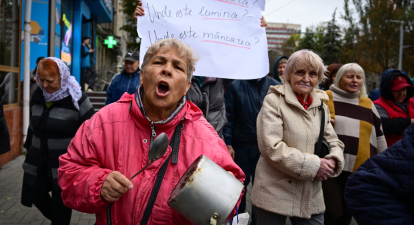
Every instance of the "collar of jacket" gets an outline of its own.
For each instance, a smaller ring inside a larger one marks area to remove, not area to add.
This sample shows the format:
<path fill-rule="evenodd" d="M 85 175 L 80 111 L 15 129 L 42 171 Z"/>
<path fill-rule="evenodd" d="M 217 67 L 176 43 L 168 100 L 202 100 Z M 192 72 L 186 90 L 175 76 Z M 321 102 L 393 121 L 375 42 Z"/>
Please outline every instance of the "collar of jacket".
<path fill-rule="evenodd" d="M 42 105 L 45 105 L 46 103 L 44 99 L 42 90 L 39 88 L 37 88 L 34 92 L 32 96 L 32 101 Z M 60 105 L 69 104 L 73 105 L 72 100 L 70 95 L 68 95 L 68 96 L 64 98 L 57 101 L 53 101 L 53 106 Z"/>
<path fill-rule="evenodd" d="M 355 93 L 350 93 L 341 89 L 334 84 L 332 84 L 329 89 L 330 90 L 333 92 L 334 92 L 339 95 L 345 98 L 352 99 L 359 98 L 360 91 L 359 91 Z"/>
<path fill-rule="evenodd" d="M 120 73 L 130 76 L 136 76 L 140 74 L 140 69 L 138 68 L 135 72 L 131 74 L 126 72 L 126 71 L 124 68 L 123 71 Z"/>
<path fill-rule="evenodd" d="M 300 109 L 304 111 L 309 111 L 311 109 L 317 107 L 319 107 L 321 103 L 321 100 L 327 100 L 328 102 L 329 98 L 325 91 L 315 89 L 314 88 L 310 94 L 313 100 L 313 101 L 307 110 L 305 110 L 303 106 L 299 103 L 298 99 L 290 84 L 291 83 L 286 82 L 284 85 L 280 85 L 270 86 L 268 93 L 275 93 L 281 95 L 279 96 L 284 96 L 286 103 L 290 105 L 295 106 Z"/>
<path fill-rule="evenodd" d="M 151 123 L 152 122 L 149 117 L 147 117 L 143 104 L 142 99 L 144 88 L 143 86 L 139 85 L 135 94 L 135 98 L 137 105 L 139 108 L 144 117 Z M 154 126 L 156 124 L 166 124 L 176 117 L 183 108 L 186 102 L 186 97 L 184 96 L 179 100 L 178 105 L 178 106 L 170 116 L 166 119 L 161 121 L 155 122 L 153 122 Z"/>

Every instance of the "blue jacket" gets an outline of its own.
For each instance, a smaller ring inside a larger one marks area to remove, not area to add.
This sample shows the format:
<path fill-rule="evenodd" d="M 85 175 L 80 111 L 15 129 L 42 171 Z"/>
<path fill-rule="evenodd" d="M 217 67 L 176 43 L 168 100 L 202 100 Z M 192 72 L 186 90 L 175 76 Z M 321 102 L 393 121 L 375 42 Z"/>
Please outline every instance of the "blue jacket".
<path fill-rule="evenodd" d="M 90 56 L 93 53 L 89 53 L 89 48 L 83 45 L 81 47 L 81 68 L 87 68 L 91 67 Z"/>
<path fill-rule="evenodd" d="M 256 120 L 261 108 L 263 104 L 263 101 L 268 92 L 270 86 L 275 85 L 280 85 L 280 83 L 274 79 L 266 76 L 259 80 L 236 80 L 231 83 L 225 92 L 224 96 L 226 109 L 226 115 L 228 122 L 224 128 L 224 132 L 223 132 L 226 144 L 228 145 L 249 147 L 250 146 L 257 146 Z"/>
<path fill-rule="evenodd" d="M 116 75 L 111 82 L 111 83 L 106 93 L 107 97 L 105 105 L 118 101 L 125 92 L 127 92 L 130 94 L 134 94 L 136 90 L 136 88 L 140 83 L 140 69 L 137 70 L 137 71 L 131 74 L 127 73 L 124 69 L 121 73 Z"/>
<path fill-rule="evenodd" d="M 414 125 L 410 125 L 404 133 L 403 138 L 383 152 L 377 155 L 372 157 L 359 167 L 357 171 L 348 178 L 345 189 L 345 199 L 350 210 L 353 216 L 359 224 L 367 225 L 371 224 L 404 225 L 414 225 Z"/>

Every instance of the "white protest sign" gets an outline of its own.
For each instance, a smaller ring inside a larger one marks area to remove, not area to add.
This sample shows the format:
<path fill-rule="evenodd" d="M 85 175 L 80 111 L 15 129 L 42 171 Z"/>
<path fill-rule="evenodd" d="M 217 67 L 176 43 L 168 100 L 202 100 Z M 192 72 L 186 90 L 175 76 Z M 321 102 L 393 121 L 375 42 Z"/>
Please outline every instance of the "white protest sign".
<path fill-rule="evenodd" d="M 212 77 L 236 79 L 252 79 L 264 77 L 269 71 L 266 33 L 264 28 L 260 26 L 261 14 L 264 10 L 265 0 L 181 0 L 177 1 L 165 0 L 143 0 L 142 5 L 145 11 L 145 15 L 138 18 L 138 34 L 141 39 L 141 49 L 140 56 L 142 60 L 148 48 L 157 41 L 167 38 L 177 38 L 195 49 L 200 57 L 193 75 Z"/>

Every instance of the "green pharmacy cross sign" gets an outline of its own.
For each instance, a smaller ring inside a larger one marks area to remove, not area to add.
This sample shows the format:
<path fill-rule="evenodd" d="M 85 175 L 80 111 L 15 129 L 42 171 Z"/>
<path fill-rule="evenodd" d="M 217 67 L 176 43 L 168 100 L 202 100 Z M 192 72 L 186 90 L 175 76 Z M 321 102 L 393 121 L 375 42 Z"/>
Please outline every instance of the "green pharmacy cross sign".
<path fill-rule="evenodd" d="M 113 39 L 113 36 L 108 36 L 108 40 L 107 38 L 104 42 L 104 44 L 108 46 L 108 48 L 113 48 L 113 46 L 117 44 L 117 41 Z"/>

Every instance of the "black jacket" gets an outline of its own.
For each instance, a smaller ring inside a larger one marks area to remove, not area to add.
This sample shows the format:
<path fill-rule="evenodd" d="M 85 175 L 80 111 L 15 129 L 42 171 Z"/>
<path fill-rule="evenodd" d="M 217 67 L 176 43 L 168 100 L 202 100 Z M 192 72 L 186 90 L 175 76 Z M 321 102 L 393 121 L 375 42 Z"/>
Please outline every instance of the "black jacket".
<path fill-rule="evenodd" d="M 266 76 L 260 79 L 260 81 L 256 80 L 235 80 L 230 84 L 225 93 L 226 114 L 228 122 L 224 129 L 224 137 L 227 145 L 240 146 L 257 146 L 256 120 L 262 106 L 264 99 L 268 92 L 270 86 L 275 85 L 280 85 L 280 83 L 274 79 Z"/>
<path fill-rule="evenodd" d="M 10 151 L 10 142 L 9 133 L 5 118 L 3 110 L 2 95 L 0 91 L 0 154 L 6 153 L 6 152 Z"/>
<path fill-rule="evenodd" d="M 193 77 L 190 88 L 186 96 L 187 100 L 191 101 L 195 104 L 202 110 L 203 114 L 206 119 L 213 127 L 219 135 L 221 137 L 223 137 L 223 129 L 227 122 L 226 116 L 226 112 L 224 102 L 224 86 L 223 79 L 217 78 L 211 81 L 205 82 L 200 88 L 197 80 Z"/>
<path fill-rule="evenodd" d="M 345 188 L 344 196 L 347 204 L 353 216 L 359 224 L 368 225 L 384 224 L 391 225 L 414 225 L 414 150 L 414 125 L 410 125 L 404 134 L 402 139 L 383 152 L 366 160 L 348 179 Z"/>
<path fill-rule="evenodd" d="M 49 176 L 53 178 L 53 190 L 61 190 L 57 183 L 57 170 L 59 166 L 58 159 L 60 155 L 67 153 L 67 148 L 70 142 L 83 122 L 91 118 L 95 112 L 86 94 L 84 92 L 81 98 L 78 102 L 80 110 L 76 109 L 72 102 L 71 96 L 55 101 L 48 109 L 45 103 L 42 90 L 39 88 L 34 91 L 30 104 L 30 121 L 27 138 L 24 146 L 27 150 L 26 158 L 23 167 L 24 173 L 22 193 L 22 197 L 21 201 L 23 205 L 31 207 L 36 195 L 36 180 L 40 172 L 40 168 L 46 166 Z"/>

